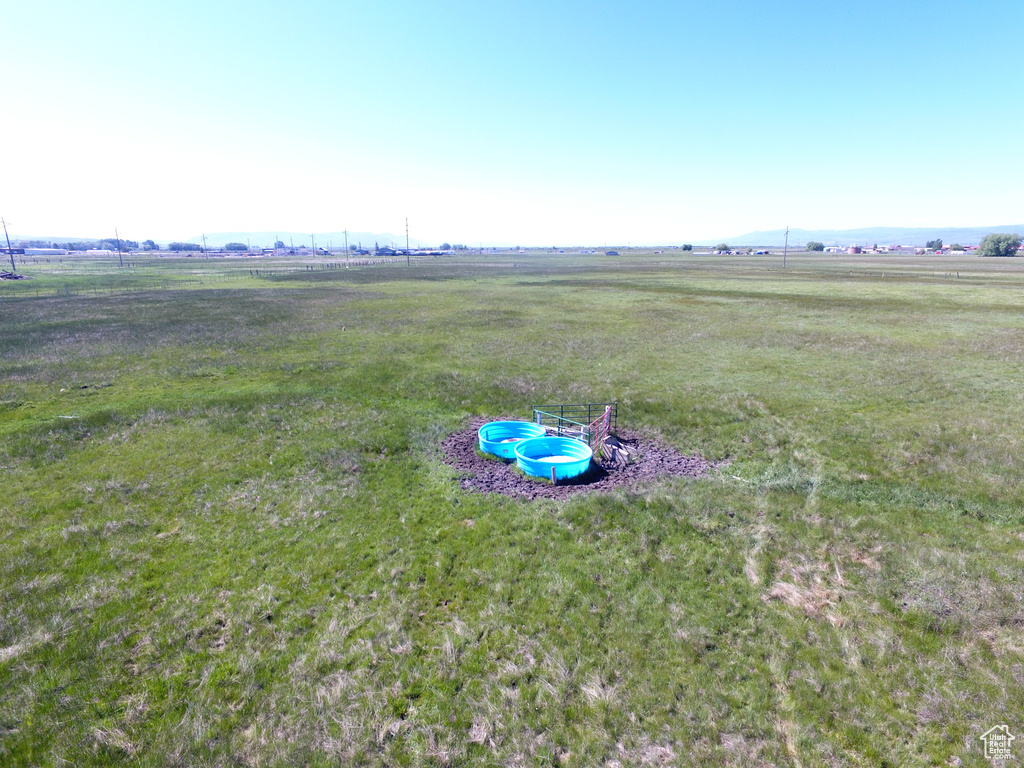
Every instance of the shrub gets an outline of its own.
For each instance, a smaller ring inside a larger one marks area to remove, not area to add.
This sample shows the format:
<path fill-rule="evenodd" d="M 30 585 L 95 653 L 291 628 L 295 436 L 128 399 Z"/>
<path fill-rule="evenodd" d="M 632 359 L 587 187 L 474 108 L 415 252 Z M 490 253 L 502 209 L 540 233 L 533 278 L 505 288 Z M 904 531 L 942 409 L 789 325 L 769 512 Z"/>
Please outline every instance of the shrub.
<path fill-rule="evenodd" d="M 1021 236 L 1017 234 L 1004 234 L 991 234 L 987 235 L 982 239 L 977 252 L 979 256 L 990 257 L 1008 257 L 1017 255 L 1021 242 Z"/>

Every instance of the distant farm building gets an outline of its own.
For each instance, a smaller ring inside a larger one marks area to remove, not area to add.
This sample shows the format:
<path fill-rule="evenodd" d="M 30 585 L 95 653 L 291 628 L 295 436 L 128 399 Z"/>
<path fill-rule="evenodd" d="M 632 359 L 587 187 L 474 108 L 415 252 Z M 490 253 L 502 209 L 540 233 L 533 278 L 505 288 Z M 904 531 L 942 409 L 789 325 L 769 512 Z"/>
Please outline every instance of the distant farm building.
<path fill-rule="evenodd" d="M 68 251 L 66 249 L 58 248 L 26 248 L 22 251 L 25 255 L 42 256 L 67 255 Z"/>

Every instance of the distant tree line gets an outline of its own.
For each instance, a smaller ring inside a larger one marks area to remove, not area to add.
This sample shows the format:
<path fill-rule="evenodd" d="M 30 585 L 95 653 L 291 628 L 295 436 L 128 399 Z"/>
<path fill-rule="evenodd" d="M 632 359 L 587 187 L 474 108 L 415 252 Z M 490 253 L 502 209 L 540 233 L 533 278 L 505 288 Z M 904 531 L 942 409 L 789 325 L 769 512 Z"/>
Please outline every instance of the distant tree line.
<path fill-rule="evenodd" d="M 28 248 L 45 248 L 62 249 L 70 251 L 83 251 L 99 247 L 95 241 L 79 241 L 57 242 L 50 242 L 39 240 L 22 240 L 14 242 L 16 246 Z"/>
<path fill-rule="evenodd" d="M 196 244 L 183 242 L 173 242 L 168 245 L 168 250 L 173 252 L 192 251 L 202 251 L 203 249 L 201 246 Z"/>
<path fill-rule="evenodd" d="M 123 239 L 106 238 L 98 241 L 96 248 L 101 249 L 126 252 L 139 249 L 139 243 L 135 241 Z"/>
<path fill-rule="evenodd" d="M 249 246 L 245 243 L 233 242 L 229 242 L 224 245 L 223 249 L 227 251 L 238 252 L 243 252 L 249 250 Z"/>
<path fill-rule="evenodd" d="M 825 247 L 822 242 L 814 241 L 809 241 L 806 246 L 806 250 L 810 252 L 823 252 Z"/>
<path fill-rule="evenodd" d="M 31 240 L 17 242 L 21 247 L 32 248 L 46 248 L 61 249 L 69 251 L 85 251 L 95 249 L 117 251 L 119 243 L 121 252 L 140 250 L 140 243 L 134 240 L 109 238 L 98 240 L 74 241 L 59 242 L 55 241 Z M 160 250 L 159 246 L 152 240 L 144 240 L 141 245 L 141 250 Z"/>
<path fill-rule="evenodd" d="M 926 248 L 935 250 L 939 250 L 943 248 L 943 243 L 942 239 L 936 239 L 934 240 L 930 240 L 926 242 Z"/>
<path fill-rule="evenodd" d="M 35 240 L 31 241 L 23 241 L 24 247 L 35 248 L 47 248 L 62 249 L 70 251 L 83 251 L 95 249 L 117 251 L 119 243 L 121 252 L 126 252 L 139 249 L 139 243 L 133 240 L 109 238 L 99 240 L 56 242 L 49 242 Z"/>

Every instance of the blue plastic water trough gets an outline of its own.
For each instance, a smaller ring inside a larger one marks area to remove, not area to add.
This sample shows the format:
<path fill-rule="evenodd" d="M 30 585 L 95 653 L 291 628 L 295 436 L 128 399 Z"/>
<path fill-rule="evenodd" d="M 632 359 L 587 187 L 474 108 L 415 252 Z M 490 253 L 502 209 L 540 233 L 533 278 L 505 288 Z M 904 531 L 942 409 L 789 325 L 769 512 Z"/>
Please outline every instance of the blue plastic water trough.
<path fill-rule="evenodd" d="M 511 459 L 515 458 L 514 449 L 515 444 L 519 441 L 542 436 L 546 433 L 544 427 L 536 423 L 516 421 L 498 421 L 485 424 L 478 431 L 479 447 L 482 452 L 488 453 L 499 457 Z"/>
<path fill-rule="evenodd" d="M 556 481 L 575 477 L 587 471 L 590 465 L 593 452 L 587 444 L 573 439 L 561 437 L 537 437 L 515 443 L 514 450 L 518 467 L 528 475 L 552 479 Z"/>

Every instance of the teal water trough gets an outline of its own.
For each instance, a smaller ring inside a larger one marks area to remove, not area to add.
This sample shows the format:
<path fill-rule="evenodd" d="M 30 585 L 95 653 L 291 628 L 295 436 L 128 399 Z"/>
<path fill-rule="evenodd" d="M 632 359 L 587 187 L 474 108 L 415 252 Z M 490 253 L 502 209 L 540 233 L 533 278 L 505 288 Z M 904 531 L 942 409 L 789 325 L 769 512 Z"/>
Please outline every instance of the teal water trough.
<path fill-rule="evenodd" d="M 584 473 L 589 469 L 593 451 L 586 443 L 565 437 L 537 437 L 514 443 L 514 451 L 518 467 L 530 476 L 549 478 L 554 482 L 575 477 Z"/>
<path fill-rule="evenodd" d="M 495 421 L 483 425 L 478 431 L 479 447 L 482 452 L 503 458 L 515 459 L 514 447 L 517 442 L 532 438 L 540 437 L 546 434 L 544 427 L 533 422 L 513 421 Z"/>

